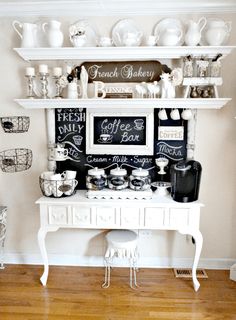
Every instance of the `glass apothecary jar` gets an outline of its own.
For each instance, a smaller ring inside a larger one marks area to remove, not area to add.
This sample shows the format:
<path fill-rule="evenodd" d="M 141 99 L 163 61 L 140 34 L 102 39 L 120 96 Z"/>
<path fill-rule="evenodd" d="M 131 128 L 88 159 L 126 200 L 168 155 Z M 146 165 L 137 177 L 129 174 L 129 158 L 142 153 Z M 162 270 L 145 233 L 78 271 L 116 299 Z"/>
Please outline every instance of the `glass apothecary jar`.
<path fill-rule="evenodd" d="M 115 168 L 110 171 L 110 175 L 108 177 L 108 187 L 109 189 L 118 190 L 122 190 L 128 187 L 128 181 L 129 181 L 126 169 L 119 168 Z"/>
<path fill-rule="evenodd" d="M 86 177 L 86 185 L 87 189 L 92 190 L 100 190 L 104 189 L 107 184 L 107 177 L 105 173 L 104 169 L 100 169 L 96 167 L 95 168 L 88 170 L 88 174 Z"/>
<path fill-rule="evenodd" d="M 129 185 L 132 190 L 140 191 L 149 190 L 151 186 L 151 178 L 147 169 L 146 171 L 145 169 L 140 168 L 138 169 L 132 170 L 132 173 L 129 178 Z"/>

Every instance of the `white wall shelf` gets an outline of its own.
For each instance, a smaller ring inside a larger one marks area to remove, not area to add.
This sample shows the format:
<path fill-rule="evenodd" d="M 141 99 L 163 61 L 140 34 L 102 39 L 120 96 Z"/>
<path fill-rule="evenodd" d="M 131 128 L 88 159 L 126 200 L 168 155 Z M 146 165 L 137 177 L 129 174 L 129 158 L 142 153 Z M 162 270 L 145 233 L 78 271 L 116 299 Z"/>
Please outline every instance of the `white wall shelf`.
<path fill-rule="evenodd" d="M 143 47 L 80 47 L 79 48 L 73 47 L 51 48 L 13 48 L 18 53 L 20 57 L 27 61 L 34 60 L 71 60 L 94 61 L 112 61 L 145 60 L 150 59 L 154 60 L 159 59 L 178 59 L 185 56 L 190 55 L 197 57 L 205 56 L 204 57 L 212 58 L 221 53 L 225 58 L 232 50 L 236 48 L 236 46 L 185 46 L 161 47 L 157 46 L 153 47 Z"/>
<path fill-rule="evenodd" d="M 22 107 L 26 109 L 44 109 L 67 108 L 106 108 L 110 110 L 112 108 L 125 108 L 123 109 L 132 108 L 143 108 L 147 109 L 154 108 L 180 108 L 203 109 L 218 109 L 222 108 L 225 104 L 231 100 L 231 98 L 221 98 L 205 99 L 201 98 L 197 99 L 185 98 L 177 98 L 173 99 L 14 99 L 14 101 Z"/>

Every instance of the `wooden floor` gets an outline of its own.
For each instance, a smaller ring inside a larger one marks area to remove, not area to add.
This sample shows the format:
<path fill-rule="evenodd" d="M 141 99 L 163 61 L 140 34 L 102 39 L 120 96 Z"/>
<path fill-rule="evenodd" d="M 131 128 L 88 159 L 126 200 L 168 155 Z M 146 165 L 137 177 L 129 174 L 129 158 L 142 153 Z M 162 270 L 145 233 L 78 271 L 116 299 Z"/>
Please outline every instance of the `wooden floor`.
<path fill-rule="evenodd" d="M 201 286 L 198 292 L 194 292 L 191 281 L 174 277 L 172 269 L 141 269 L 138 274 L 138 280 L 140 287 L 136 290 L 132 290 L 129 286 L 129 280 L 128 269 L 122 268 L 116 268 L 112 269 L 111 287 L 107 289 L 101 289 L 104 272 L 103 268 L 59 267 L 50 267 L 49 279 L 46 287 L 42 286 L 39 281 L 42 271 L 42 266 L 16 265 L 7 265 L 5 269 L 0 271 L 0 320 L 60 319 L 60 320 L 75 319 L 107 320 L 114 319 L 143 320 L 147 319 L 170 320 L 221 320 L 236 319 L 236 282 L 229 280 L 229 271 L 219 271 L 207 270 L 208 279 L 200 279 Z"/>

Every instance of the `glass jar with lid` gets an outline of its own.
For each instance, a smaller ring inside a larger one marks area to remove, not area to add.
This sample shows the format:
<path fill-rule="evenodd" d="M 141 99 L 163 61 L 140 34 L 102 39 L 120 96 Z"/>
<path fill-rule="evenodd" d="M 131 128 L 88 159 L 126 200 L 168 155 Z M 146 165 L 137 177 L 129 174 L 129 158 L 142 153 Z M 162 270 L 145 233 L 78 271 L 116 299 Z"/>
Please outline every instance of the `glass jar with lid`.
<path fill-rule="evenodd" d="M 88 174 L 86 177 L 86 185 L 87 189 L 92 190 L 102 190 L 107 184 L 107 177 L 105 173 L 104 169 L 100 169 L 96 167 L 95 168 L 88 170 Z"/>
<path fill-rule="evenodd" d="M 129 184 L 130 188 L 134 190 L 139 191 L 149 190 L 151 186 L 151 178 L 149 174 L 148 170 L 147 170 L 140 168 L 138 169 L 132 170 L 132 174 L 130 176 L 129 180 Z"/>
<path fill-rule="evenodd" d="M 127 171 L 128 170 L 117 167 L 119 168 L 112 169 L 110 172 L 110 174 L 108 177 L 108 188 L 115 190 L 122 190 L 128 187 L 128 178 Z"/>

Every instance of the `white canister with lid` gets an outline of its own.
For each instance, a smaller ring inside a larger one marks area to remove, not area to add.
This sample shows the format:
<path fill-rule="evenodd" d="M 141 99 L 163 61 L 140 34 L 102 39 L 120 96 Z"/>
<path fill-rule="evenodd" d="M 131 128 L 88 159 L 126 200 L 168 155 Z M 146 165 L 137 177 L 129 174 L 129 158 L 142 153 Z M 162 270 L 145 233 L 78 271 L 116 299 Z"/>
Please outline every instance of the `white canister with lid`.
<path fill-rule="evenodd" d="M 119 168 L 112 169 L 110 172 L 110 174 L 108 177 L 108 188 L 115 190 L 120 190 L 124 189 L 128 187 L 128 180 L 127 171 L 128 170 L 117 167 Z"/>
<path fill-rule="evenodd" d="M 130 176 L 129 180 L 129 184 L 130 188 L 134 190 L 139 191 L 149 190 L 151 186 L 151 178 L 149 174 L 148 170 L 147 170 L 140 168 L 138 169 L 132 170 L 132 174 Z"/>
<path fill-rule="evenodd" d="M 105 174 L 105 173 L 104 169 L 100 169 L 96 167 L 95 168 L 88 170 L 88 174 L 86 177 L 86 185 L 87 189 L 92 190 L 102 190 L 107 184 L 107 177 Z"/>

